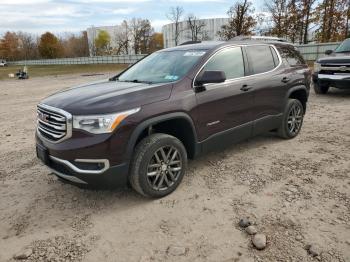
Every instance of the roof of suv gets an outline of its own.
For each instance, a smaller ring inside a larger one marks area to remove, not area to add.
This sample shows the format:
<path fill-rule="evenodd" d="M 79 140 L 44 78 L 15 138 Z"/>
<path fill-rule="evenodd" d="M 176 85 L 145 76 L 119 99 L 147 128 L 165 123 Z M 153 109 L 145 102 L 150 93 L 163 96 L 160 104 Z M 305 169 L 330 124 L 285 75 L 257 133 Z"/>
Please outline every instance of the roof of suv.
<path fill-rule="evenodd" d="M 269 44 L 273 44 L 280 45 L 293 46 L 291 43 L 275 41 L 270 41 L 262 40 L 264 41 L 254 40 L 230 40 L 228 41 L 205 41 L 197 43 L 191 44 L 183 44 L 178 46 L 165 49 L 164 50 L 164 51 L 183 50 L 207 50 L 214 49 L 220 47 L 234 45 L 248 45 Z"/>

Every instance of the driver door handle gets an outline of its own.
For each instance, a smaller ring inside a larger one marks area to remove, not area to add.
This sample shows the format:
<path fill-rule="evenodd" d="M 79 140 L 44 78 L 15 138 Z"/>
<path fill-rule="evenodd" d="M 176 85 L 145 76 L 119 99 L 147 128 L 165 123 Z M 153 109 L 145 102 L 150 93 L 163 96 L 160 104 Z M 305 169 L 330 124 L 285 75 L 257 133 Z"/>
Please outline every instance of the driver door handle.
<path fill-rule="evenodd" d="M 248 91 L 253 88 L 253 87 L 246 84 L 245 84 L 239 89 L 242 91 L 246 91 L 244 92 Z"/>

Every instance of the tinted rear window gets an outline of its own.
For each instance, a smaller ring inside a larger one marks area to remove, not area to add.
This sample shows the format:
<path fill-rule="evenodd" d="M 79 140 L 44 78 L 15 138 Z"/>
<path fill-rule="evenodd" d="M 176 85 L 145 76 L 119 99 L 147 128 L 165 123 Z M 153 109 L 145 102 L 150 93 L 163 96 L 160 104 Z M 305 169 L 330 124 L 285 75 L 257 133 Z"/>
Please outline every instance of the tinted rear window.
<path fill-rule="evenodd" d="M 278 47 L 277 47 L 280 54 L 284 63 L 289 65 L 292 66 L 296 66 L 305 64 L 305 62 L 304 60 L 298 51 L 291 47 L 284 46 L 280 46 Z"/>
<path fill-rule="evenodd" d="M 271 70 L 275 68 L 275 62 L 271 51 L 270 46 L 264 45 L 258 45 L 254 46 L 249 46 L 246 48 L 250 64 L 254 74 L 263 73 Z"/>

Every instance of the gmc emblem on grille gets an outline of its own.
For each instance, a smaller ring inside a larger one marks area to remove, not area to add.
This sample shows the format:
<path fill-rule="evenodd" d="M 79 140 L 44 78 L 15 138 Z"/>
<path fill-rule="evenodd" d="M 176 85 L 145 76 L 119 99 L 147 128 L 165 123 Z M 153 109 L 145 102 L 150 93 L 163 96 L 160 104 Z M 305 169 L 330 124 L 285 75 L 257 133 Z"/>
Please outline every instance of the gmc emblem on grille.
<path fill-rule="evenodd" d="M 38 117 L 41 121 L 45 122 L 49 122 L 49 115 L 45 114 L 41 112 L 38 112 Z"/>
<path fill-rule="evenodd" d="M 346 71 L 347 69 L 347 67 L 345 66 L 340 66 L 339 69 L 341 71 Z"/>

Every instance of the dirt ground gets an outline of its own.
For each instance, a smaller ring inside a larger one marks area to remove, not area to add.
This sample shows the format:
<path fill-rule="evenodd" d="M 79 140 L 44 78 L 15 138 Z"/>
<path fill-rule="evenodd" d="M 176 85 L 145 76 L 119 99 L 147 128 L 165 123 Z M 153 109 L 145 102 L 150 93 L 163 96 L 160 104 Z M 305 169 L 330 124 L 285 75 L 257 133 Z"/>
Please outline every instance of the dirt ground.
<path fill-rule="evenodd" d="M 25 81 L 11 80 L 0 81 L 0 222 L 0 261 L 12 261 L 14 255 L 22 252 L 28 261 L 282 261 L 350 261 L 350 91 L 332 90 L 328 95 L 316 96 L 312 91 L 302 132 L 296 139 L 286 141 L 269 134 L 235 145 L 222 152 L 209 154 L 189 163 L 189 170 L 182 183 L 174 193 L 160 200 L 145 199 L 129 189 L 110 191 L 97 191 L 82 189 L 60 182 L 36 159 L 34 138 L 36 111 L 36 105 L 42 98 L 60 89 L 107 77 L 103 76 L 81 77 L 77 75 L 34 78 Z M 267 235 L 267 247 L 261 251 L 254 249 L 251 243 L 251 237 L 237 225 L 241 217 L 249 217 L 260 233 Z M 307 245 L 317 246 L 319 255 L 313 258 L 306 250 Z"/>

